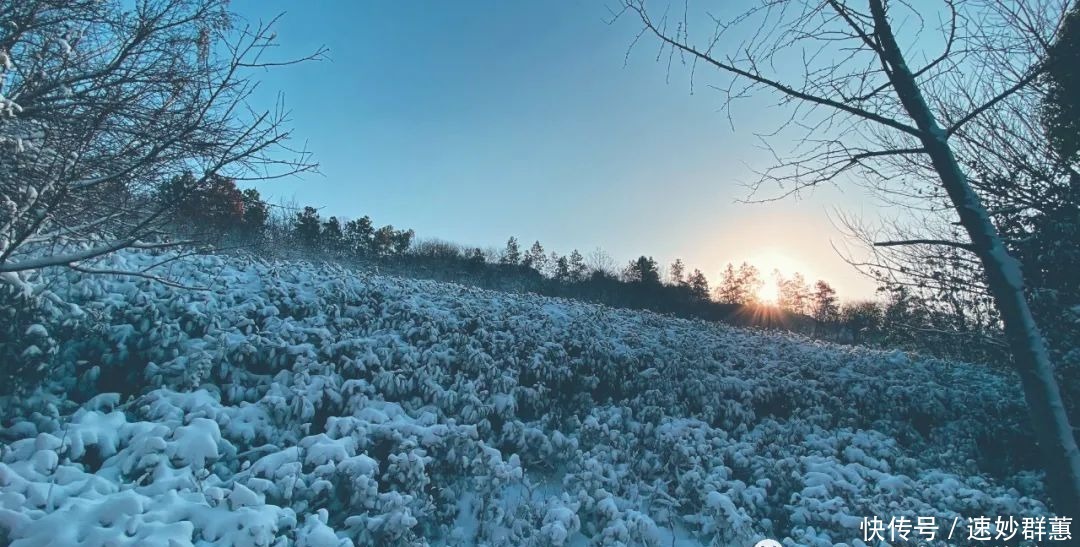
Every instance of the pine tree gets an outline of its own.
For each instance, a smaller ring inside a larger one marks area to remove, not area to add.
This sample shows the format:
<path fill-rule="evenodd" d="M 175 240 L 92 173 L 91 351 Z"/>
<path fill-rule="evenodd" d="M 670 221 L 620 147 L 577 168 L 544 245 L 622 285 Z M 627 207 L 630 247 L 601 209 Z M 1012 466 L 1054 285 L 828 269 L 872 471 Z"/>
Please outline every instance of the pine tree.
<path fill-rule="evenodd" d="M 297 213 L 293 226 L 293 234 L 301 245 L 311 248 L 315 248 L 318 243 L 321 225 L 319 212 L 314 208 L 307 205 L 302 212 Z"/>
<path fill-rule="evenodd" d="M 536 241 L 525 254 L 521 264 L 542 273 L 546 270 L 548 257 L 539 241 Z"/>
<path fill-rule="evenodd" d="M 572 280 L 569 260 L 564 256 L 556 258 L 552 276 L 556 281 L 563 282 L 567 282 Z"/>
<path fill-rule="evenodd" d="M 502 254 L 499 260 L 500 264 L 515 266 L 521 262 L 521 253 L 519 247 L 518 240 L 514 237 L 510 237 Z"/>
<path fill-rule="evenodd" d="M 259 192 L 255 188 L 244 190 L 242 194 L 243 204 L 243 215 L 242 219 L 243 231 L 246 236 L 258 238 L 264 234 L 269 216 L 269 209 L 267 204 L 262 200 Z"/>
<path fill-rule="evenodd" d="M 320 234 L 320 244 L 323 250 L 331 252 L 338 252 L 343 249 L 344 238 L 342 228 L 339 220 L 334 215 L 326 221 L 322 223 Z"/>
<path fill-rule="evenodd" d="M 378 256 L 388 256 L 393 253 L 396 239 L 396 232 L 392 225 L 386 225 L 375 231 L 373 239 L 373 252 Z"/>
<path fill-rule="evenodd" d="M 1080 161 L 1080 67 L 1080 5 L 1075 3 L 1061 25 L 1057 40 L 1049 48 L 1046 63 L 1045 79 L 1048 87 L 1048 93 L 1042 104 L 1042 117 L 1044 126 L 1053 149 L 1065 163 Z"/>
<path fill-rule="evenodd" d="M 395 231 L 392 240 L 392 250 L 395 255 L 404 255 L 409 249 L 416 233 L 411 229 Z"/>
<path fill-rule="evenodd" d="M 554 278 L 556 277 L 558 263 L 561 257 L 554 251 L 552 251 L 546 264 L 547 270 L 546 272 L 541 272 L 548 275 L 549 277 Z"/>
<path fill-rule="evenodd" d="M 481 248 L 477 247 L 470 250 L 466 258 L 471 264 L 478 265 L 484 264 L 486 262 L 484 252 Z"/>
<path fill-rule="evenodd" d="M 765 282 L 761 279 L 759 270 L 754 266 L 744 261 L 739 267 L 738 272 L 738 282 L 743 292 L 743 300 L 739 303 L 748 304 L 752 304 L 757 302 L 759 297 L 759 293 Z"/>
<path fill-rule="evenodd" d="M 811 291 L 805 280 L 804 276 L 798 272 L 794 273 L 791 278 L 786 278 L 778 271 L 774 271 L 774 275 L 777 279 L 778 299 L 778 306 L 793 312 L 801 314 L 807 314 L 812 313 L 810 302 L 811 298 Z"/>
<path fill-rule="evenodd" d="M 818 321 L 822 323 L 831 323 L 836 321 L 839 317 L 839 310 L 838 301 L 835 290 L 825 281 L 820 280 L 815 283 L 815 290 L 813 296 L 813 317 Z"/>
<path fill-rule="evenodd" d="M 569 261 L 570 280 L 574 282 L 580 282 L 585 280 L 588 275 L 588 268 L 585 263 L 584 258 L 576 248 L 571 253 Z"/>
<path fill-rule="evenodd" d="M 651 257 L 646 257 L 644 255 L 635 260 L 631 260 L 624 271 L 624 277 L 627 282 L 638 283 L 649 285 L 660 285 L 660 279 L 658 266 L 655 260 Z"/>
<path fill-rule="evenodd" d="M 188 172 L 170 179 L 157 190 L 157 197 L 163 207 L 172 209 L 179 223 L 193 232 L 221 235 L 243 227 L 245 204 L 244 194 L 237 188 L 234 179 L 222 176 L 209 176 L 204 179 L 197 179 Z"/>
<path fill-rule="evenodd" d="M 671 265 L 669 275 L 671 285 L 680 286 L 685 283 L 684 278 L 684 274 L 685 266 L 681 259 L 676 259 Z"/>
<path fill-rule="evenodd" d="M 735 268 L 733 264 L 729 262 L 722 273 L 720 283 L 716 290 L 716 300 L 721 303 L 730 304 L 742 304 L 745 300 L 742 288 Z"/>
<path fill-rule="evenodd" d="M 361 218 L 348 221 L 344 226 L 343 235 L 344 240 L 343 244 L 347 252 L 355 256 L 363 256 L 372 252 L 374 235 L 375 230 L 371 218 L 367 216 Z"/>
<path fill-rule="evenodd" d="M 708 300 L 709 294 L 709 285 L 706 277 L 699 269 L 695 269 L 688 278 L 687 283 L 690 289 L 691 294 L 695 299 L 702 300 Z"/>
<path fill-rule="evenodd" d="M 716 297 L 719 302 L 731 304 L 748 304 L 756 302 L 758 292 L 764 283 L 760 278 L 757 268 L 744 262 L 736 269 L 732 263 L 728 263 L 723 271 L 720 284 L 716 290 Z"/>

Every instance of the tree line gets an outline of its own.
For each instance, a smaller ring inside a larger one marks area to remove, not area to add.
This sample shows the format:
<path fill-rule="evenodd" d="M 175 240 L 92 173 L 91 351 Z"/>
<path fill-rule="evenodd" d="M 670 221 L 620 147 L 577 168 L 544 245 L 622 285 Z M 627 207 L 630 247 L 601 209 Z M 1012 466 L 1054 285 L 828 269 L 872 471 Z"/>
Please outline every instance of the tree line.
<path fill-rule="evenodd" d="M 257 188 L 240 190 L 233 179 L 215 176 L 201 181 L 186 172 L 162 186 L 160 201 L 177 204 L 175 229 L 190 238 L 240 245 L 262 252 L 378 263 L 386 271 L 470 283 L 497 289 L 527 290 L 543 294 L 583 299 L 615 305 L 731 322 L 744 325 L 786 328 L 837 342 L 914 350 L 944 357 L 993 362 L 1002 358 L 1000 346 L 993 343 L 993 332 L 971 330 L 964 306 L 950 312 L 918 292 L 883 281 L 881 287 L 882 299 L 842 302 L 833 286 L 823 279 L 810 283 L 801 272 L 772 272 L 776 302 L 762 302 L 760 292 L 769 281 L 755 265 L 726 263 L 713 285 L 698 267 L 690 271 L 682 259 L 675 259 L 664 272 L 655 258 L 643 254 L 620 267 L 600 248 L 586 255 L 574 248 L 568 255 L 546 250 L 539 240 L 524 248 L 516 237 L 510 237 L 502 249 L 481 249 L 439 240 L 419 240 L 412 229 L 397 229 L 390 224 L 378 228 L 368 215 L 357 219 L 323 218 L 316 207 L 276 207 L 262 200 Z M 774 315 L 739 312 L 740 308 L 775 309 Z M 958 337 L 968 338 L 965 344 L 955 344 Z"/>
<path fill-rule="evenodd" d="M 187 240 L 227 247 L 243 247 L 265 254 L 333 259 L 376 265 L 384 271 L 413 275 L 435 276 L 445 280 L 474 283 L 493 288 L 524 290 L 689 316 L 738 321 L 731 311 L 743 306 L 765 307 L 756 294 L 764 283 L 756 267 L 743 262 L 738 268 L 728 264 L 714 289 L 700 268 L 689 269 L 680 258 L 669 265 L 665 274 L 653 256 L 641 255 L 620 267 L 601 248 L 585 255 L 575 248 L 568 255 L 546 250 L 539 240 L 524 248 L 516 237 L 510 237 L 502 249 L 482 249 L 434 239 L 418 240 L 413 229 L 398 229 L 389 224 L 378 228 L 369 216 L 348 220 L 334 216 L 324 218 L 314 206 L 275 206 L 263 200 L 257 188 L 240 189 L 235 180 L 222 176 L 199 178 L 184 172 L 161 186 L 157 200 L 172 207 L 172 231 Z M 787 278 L 775 273 L 779 300 L 768 305 L 782 312 L 760 326 L 798 327 L 808 332 L 806 321 L 789 321 L 794 316 L 808 316 L 834 326 L 840 317 L 837 294 L 827 282 L 818 280 L 813 291 L 798 272 Z"/>

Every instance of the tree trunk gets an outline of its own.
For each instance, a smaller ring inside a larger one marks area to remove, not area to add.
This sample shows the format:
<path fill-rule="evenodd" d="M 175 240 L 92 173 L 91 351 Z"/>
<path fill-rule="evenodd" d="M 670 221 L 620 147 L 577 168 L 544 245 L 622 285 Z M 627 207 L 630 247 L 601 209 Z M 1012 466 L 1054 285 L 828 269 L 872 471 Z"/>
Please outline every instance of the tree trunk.
<path fill-rule="evenodd" d="M 1056 513 L 1063 516 L 1080 517 L 1080 453 L 1068 419 L 1044 340 L 1039 332 L 1024 293 L 1024 282 L 1019 264 L 1006 250 L 1000 236 L 955 158 L 947 140 L 947 134 L 938 124 L 900 50 L 887 20 L 883 0 L 869 0 L 875 26 L 874 33 L 879 42 L 879 55 L 887 68 L 891 83 L 905 110 L 921 132 L 920 138 L 971 242 L 972 249 L 983 265 L 990 290 L 1002 319 L 1009 348 L 1022 383 L 1035 437 L 1040 446 L 1046 471 L 1045 483 Z"/>

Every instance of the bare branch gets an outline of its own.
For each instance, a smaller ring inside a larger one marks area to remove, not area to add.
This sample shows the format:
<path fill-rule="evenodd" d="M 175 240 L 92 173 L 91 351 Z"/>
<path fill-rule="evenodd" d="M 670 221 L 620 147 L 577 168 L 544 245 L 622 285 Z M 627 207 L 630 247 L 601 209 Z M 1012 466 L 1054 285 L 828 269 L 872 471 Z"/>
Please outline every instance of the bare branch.
<path fill-rule="evenodd" d="M 113 275 L 146 279 L 171 287 L 187 290 L 200 291 L 207 291 L 212 290 L 208 287 L 187 285 L 166 278 L 161 276 L 145 273 L 144 271 L 138 271 L 90 268 L 82 266 L 77 263 L 66 264 L 66 266 L 71 269 L 82 273 L 98 275 Z"/>
<path fill-rule="evenodd" d="M 874 242 L 873 245 L 877 247 L 888 247 L 914 245 L 936 245 L 947 246 L 962 249 L 968 251 L 973 251 L 971 244 L 947 240 L 927 239 L 913 239 L 911 240 L 889 241 Z"/>
<path fill-rule="evenodd" d="M 951 136 L 955 133 L 965 124 L 990 109 L 1003 100 L 1031 84 L 1037 78 L 1044 72 L 1041 66 L 1033 69 L 1030 73 L 989 100 L 970 111 L 967 115 L 952 124 L 945 132 L 947 136 Z"/>
<path fill-rule="evenodd" d="M 916 128 L 893 119 L 843 102 L 801 91 L 780 81 L 765 77 L 755 70 L 752 58 L 746 59 L 752 67 L 744 69 L 713 57 L 671 37 L 660 28 L 656 27 L 641 4 L 628 0 L 627 7 L 637 12 L 645 26 L 662 42 L 719 69 L 737 76 L 742 77 L 775 90 L 794 99 L 828 107 L 895 129 L 913 136 L 920 136 L 921 132 Z"/>
<path fill-rule="evenodd" d="M 0 157 L 0 194 L 6 202 L 0 212 L 0 271 L 11 272 L 66 264 L 107 254 L 127 246 L 156 245 L 177 227 L 172 223 L 177 209 L 190 192 L 163 195 L 165 183 L 192 172 L 195 185 L 222 177 L 262 181 L 314 170 L 308 150 L 289 148 L 288 111 L 279 103 L 266 110 L 251 105 L 258 82 L 251 78 L 253 71 L 325 58 L 326 48 L 290 61 L 269 59 L 276 42 L 272 28 L 278 17 L 265 24 L 237 26 L 239 19 L 228 12 L 227 0 L 149 0 L 137 3 L 135 17 L 113 2 L 19 2 L 1 7 L 0 45 L 11 63 L 0 66 L 0 91 L 11 103 L 0 117 L 0 144 L 16 143 L 15 152 Z M 71 36 L 77 28 L 77 36 L 59 46 L 57 38 Z"/>

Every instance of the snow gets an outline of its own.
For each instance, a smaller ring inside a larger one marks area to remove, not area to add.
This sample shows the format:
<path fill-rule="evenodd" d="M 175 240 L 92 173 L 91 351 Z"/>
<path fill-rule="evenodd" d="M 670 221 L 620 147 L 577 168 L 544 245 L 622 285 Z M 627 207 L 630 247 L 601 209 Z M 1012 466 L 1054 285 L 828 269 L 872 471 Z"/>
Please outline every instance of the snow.
<path fill-rule="evenodd" d="M 169 444 L 166 453 L 182 465 L 188 465 L 196 469 L 205 468 L 207 463 L 217 460 L 219 456 L 218 443 L 221 437 L 218 425 L 215 421 L 204 418 L 194 418 L 189 425 L 179 427 L 174 430 L 173 435 L 174 442 Z"/>
<path fill-rule="evenodd" d="M 88 276 L 65 270 L 48 272 L 48 280 L 0 279 L 22 291 L 33 291 L 50 312 L 28 330 L 56 346 L 50 376 L 40 390 L 0 399 L 0 537 L 15 547 L 55 545 L 257 545 L 261 546 L 440 545 L 539 546 L 626 545 L 748 545 L 767 537 L 792 545 L 859 544 L 862 517 L 1048 516 L 1041 477 L 1005 455 L 1031 442 L 1016 379 L 969 365 L 825 344 L 790 335 L 765 333 L 532 295 L 496 293 L 451 284 L 377 276 L 301 262 L 268 263 L 207 255 L 172 262 L 173 276 L 210 291 L 176 290 L 144 279 Z M 167 257 L 125 250 L 101 267 L 136 269 Z M 57 337 L 62 323 L 78 317 L 78 336 Z"/>

